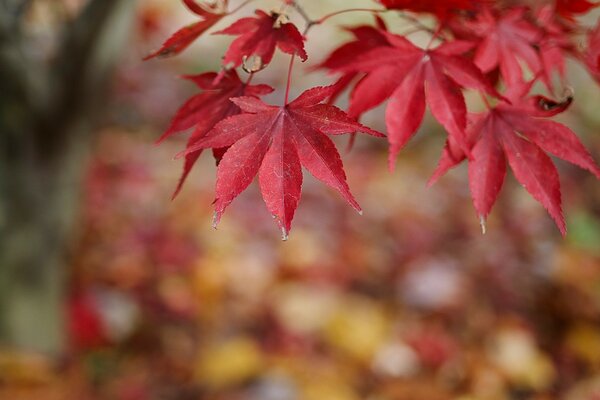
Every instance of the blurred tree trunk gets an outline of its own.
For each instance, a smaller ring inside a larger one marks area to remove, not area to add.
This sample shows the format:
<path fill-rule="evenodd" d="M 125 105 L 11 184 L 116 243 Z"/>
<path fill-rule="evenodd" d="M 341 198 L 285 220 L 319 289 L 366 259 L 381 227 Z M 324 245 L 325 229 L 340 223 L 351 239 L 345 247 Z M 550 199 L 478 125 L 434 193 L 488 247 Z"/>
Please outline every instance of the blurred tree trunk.
<path fill-rule="evenodd" d="M 80 194 L 80 183 L 90 142 L 94 116 L 100 113 L 110 74 L 126 37 L 133 9 L 133 0 L 90 0 L 78 17 L 64 28 L 63 40 L 51 61 L 44 63 L 31 56 L 33 52 L 23 28 L 22 19 L 31 0 L 0 0 L 0 345 L 59 354 L 64 347 L 64 280 L 66 273 L 67 244 L 75 226 Z"/>

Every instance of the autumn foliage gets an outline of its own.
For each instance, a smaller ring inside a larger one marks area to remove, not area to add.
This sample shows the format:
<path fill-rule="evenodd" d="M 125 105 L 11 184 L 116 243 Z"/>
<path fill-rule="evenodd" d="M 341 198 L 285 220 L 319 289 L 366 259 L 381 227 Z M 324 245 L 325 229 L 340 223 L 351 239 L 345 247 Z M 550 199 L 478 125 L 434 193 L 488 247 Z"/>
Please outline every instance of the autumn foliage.
<path fill-rule="evenodd" d="M 600 25 L 588 26 L 580 21 L 598 5 L 586 0 L 561 0 L 540 2 L 473 0 L 421 1 L 385 0 L 364 2 L 367 8 L 343 10 L 313 19 L 303 8 L 302 0 L 283 0 L 276 10 L 257 9 L 253 15 L 236 20 L 234 13 L 255 3 L 246 1 L 234 9 L 226 0 L 209 3 L 182 0 L 200 20 L 175 32 L 150 58 L 175 56 L 204 34 L 203 40 L 211 40 L 207 31 L 224 18 L 233 20 L 229 26 L 213 33 L 235 36 L 224 55 L 221 70 L 188 77 L 202 91 L 182 105 L 161 140 L 181 131 L 193 131 L 182 154 L 186 163 L 176 194 L 202 151 L 211 148 L 218 163 L 215 203 L 215 225 L 229 204 L 258 177 L 263 198 L 286 238 L 301 196 L 302 166 L 323 183 L 335 189 L 359 212 L 360 207 L 350 192 L 339 153 L 329 136 L 362 132 L 378 137 L 384 135 L 359 123 L 362 114 L 384 103 L 390 170 L 403 147 L 419 131 L 427 108 L 447 133 L 447 141 L 431 183 L 460 162 L 467 162 L 472 199 L 483 226 L 502 188 L 508 166 L 527 191 L 548 210 L 563 235 L 566 231 L 558 172 L 549 155 L 556 156 L 600 176 L 600 169 L 571 128 L 550 119 L 568 109 L 573 99 L 566 77 L 566 59 L 572 59 L 584 65 L 594 79 L 600 83 Z M 331 72 L 332 81 L 306 91 L 292 102 L 288 99 L 295 58 L 314 61 L 305 49 L 305 41 L 314 39 L 312 27 L 329 22 L 332 16 L 353 12 L 373 13 L 373 25 L 345 27 L 354 38 L 332 49 L 329 56 L 311 65 Z M 253 77 L 269 66 L 277 49 L 291 56 L 284 104 L 268 105 L 259 98 L 275 90 L 265 85 L 251 85 Z M 463 96 L 466 91 L 478 92 L 486 109 L 482 112 L 470 112 Z M 407 22 L 398 28 L 385 22 L 384 16 L 395 12 Z M 332 104 L 347 90 L 350 98 L 347 112 Z M 412 38 L 415 33 L 429 34 L 427 46 L 418 46 Z"/>

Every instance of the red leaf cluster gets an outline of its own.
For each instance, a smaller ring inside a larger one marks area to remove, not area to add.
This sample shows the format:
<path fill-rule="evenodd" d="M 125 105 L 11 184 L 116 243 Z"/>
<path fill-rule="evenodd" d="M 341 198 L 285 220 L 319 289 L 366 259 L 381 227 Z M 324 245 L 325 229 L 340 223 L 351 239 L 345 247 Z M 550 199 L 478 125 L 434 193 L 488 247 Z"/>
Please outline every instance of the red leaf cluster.
<path fill-rule="evenodd" d="M 354 38 L 334 50 L 318 67 L 339 75 L 337 85 L 309 89 L 291 103 L 287 102 L 294 56 L 306 60 L 305 37 L 288 18 L 292 11 L 306 20 L 306 36 L 312 28 L 341 13 L 368 9 L 343 10 L 312 20 L 303 9 L 301 1 L 284 0 L 279 11 L 256 10 L 254 16 L 240 19 L 217 33 L 237 36 L 223 56 L 223 71 L 190 77 L 204 91 L 184 103 L 162 139 L 176 132 L 194 128 L 185 152 L 186 161 L 179 189 L 202 150 L 211 148 L 221 160 L 218 166 L 215 207 L 215 222 L 219 220 L 225 209 L 258 175 L 261 191 L 266 204 L 287 237 L 300 198 L 303 166 L 321 181 L 338 190 L 353 207 L 360 210 L 349 190 L 339 154 L 328 136 L 361 131 L 377 136 L 381 134 L 356 122 L 364 113 L 386 102 L 385 121 L 390 145 L 389 162 L 392 169 L 399 152 L 419 130 L 427 108 L 448 134 L 446 146 L 432 182 L 461 161 L 468 160 L 470 185 L 476 211 L 483 220 L 488 216 L 503 185 L 508 164 L 516 178 L 549 212 L 564 235 L 565 230 L 558 173 L 547 152 L 588 170 L 600 177 L 600 170 L 574 133 L 566 126 L 547 119 L 569 108 L 573 97 L 557 102 L 541 95 L 530 95 L 534 82 L 541 81 L 553 98 L 557 89 L 566 87 L 566 58 L 571 57 L 584 63 L 596 79 L 600 81 L 600 28 L 588 29 L 586 50 L 579 50 L 578 38 L 585 29 L 576 18 L 598 5 L 588 0 L 558 0 L 545 2 L 472 0 L 423 1 L 379 0 L 384 9 L 372 11 L 378 14 L 398 11 L 415 29 L 400 35 L 377 14 L 375 24 L 346 28 Z M 272 106 L 257 98 L 271 90 L 262 85 L 243 85 L 234 69 L 242 65 L 252 76 L 272 62 L 276 48 L 292 56 L 284 106 Z M 226 15 L 226 0 L 208 8 L 190 0 L 183 0 L 190 10 L 201 17 L 201 21 L 178 32 L 148 58 L 176 54 Z M 487 112 L 470 115 L 465 101 L 464 90 L 477 90 L 487 106 Z M 331 105 L 349 86 L 351 90 L 348 114 Z M 426 32 L 431 38 L 427 46 L 417 46 L 409 36 L 414 32 Z M 427 26 L 418 19 L 423 13 L 435 16 L 435 26 Z M 253 56 L 255 61 L 250 69 L 245 63 Z"/>

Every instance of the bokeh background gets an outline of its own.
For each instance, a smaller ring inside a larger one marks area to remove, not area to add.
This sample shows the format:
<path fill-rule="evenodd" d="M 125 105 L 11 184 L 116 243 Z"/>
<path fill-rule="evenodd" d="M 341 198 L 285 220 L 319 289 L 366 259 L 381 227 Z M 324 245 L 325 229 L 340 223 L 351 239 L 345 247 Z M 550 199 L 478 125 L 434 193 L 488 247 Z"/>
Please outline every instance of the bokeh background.
<path fill-rule="evenodd" d="M 416 138 L 401 155 L 394 173 L 387 172 L 386 141 L 364 136 L 343 157 L 352 190 L 366 212 L 360 217 L 335 193 L 306 175 L 303 196 L 289 241 L 283 244 L 254 184 L 232 204 L 216 232 L 211 227 L 215 162 L 204 154 L 177 200 L 169 200 L 181 171 L 181 160 L 172 159 L 185 145 L 185 134 L 158 146 L 154 144 L 178 107 L 196 90 L 177 75 L 215 70 L 230 38 L 205 36 L 178 58 L 141 63 L 142 57 L 156 48 L 169 33 L 194 19 L 177 0 L 1 0 L 0 11 L 0 399 L 221 400 L 600 399 L 600 184 L 590 175 L 559 161 L 569 233 L 564 240 L 543 209 L 510 177 L 483 236 L 469 198 L 466 168 L 459 167 L 430 189 L 425 186 L 443 146 L 444 132 L 429 118 Z M 581 67 L 569 66 L 576 102 L 561 118 L 581 136 L 596 159 L 600 159 L 600 90 Z M 315 27 L 308 42 L 309 62 L 295 74 L 293 93 L 334 79 L 308 69 L 349 36 L 334 25 L 370 24 L 372 17 L 361 13 L 335 17 L 329 27 Z M 288 58 L 280 55 L 255 81 L 279 88 L 268 100 L 280 102 Z M 315 17 L 334 10 L 364 5 L 365 1 L 304 1 L 307 12 Z M 367 125 L 384 130 L 381 108 L 364 116 Z M 260 1 L 267 10 L 279 1 Z M 478 107 L 476 97 L 468 97 L 473 109 Z M 336 142 L 344 151 L 347 137 Z"/>

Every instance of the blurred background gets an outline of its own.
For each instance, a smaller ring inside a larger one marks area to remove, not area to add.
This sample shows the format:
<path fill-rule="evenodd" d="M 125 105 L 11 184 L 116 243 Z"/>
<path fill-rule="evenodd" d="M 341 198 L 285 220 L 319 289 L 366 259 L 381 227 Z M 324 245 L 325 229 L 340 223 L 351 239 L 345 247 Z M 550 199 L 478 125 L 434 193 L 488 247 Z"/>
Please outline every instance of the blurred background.
<path fill-rule="evenodd" d="M 363 135 L 351 152 L 346 151 L 348 137 L 338 139 L 352 190 L 366 213 L 359 217 L 338 195 L 308 176 L 289 242 L 282 243 L 255 184 L 231 205 L 216 232 L 211 227 L 216 162 L 204 154 L 177 200 L 170 200 L 183 165 L 172 158 L 185 146 L 185 135 L 154 146 L 173 113 L 196 90 L 177 75 L 216 70 L 230 37 L 203 37 L 179 58 L 141 63 L 142 57 L 158 47 L 169 33 L 195 19 L 178 0 L 0 0 L 0 399 L 223 400 L 600 399 L 600 185 L 591 175 L 559 161 L 569 233 L 564 240 L 542 208 L 510 177 L 483 235 L 471 203 L 465 167 L 457 168 L 431 189 L 425 188 L 443 146 L 444 133 L 430 118 L 400 157 L 394 174 L 387 171 L 386 142 Z M 600 90 L 581 67 L 571 64 L 570 76 L 575 92 L 574 106 L 561 119 L 580 135 L 596 159 L 600 159 Z M 308 65 L 314 65 L 349 36 L 334 26 L 371 23 L 373 17 L 358 13 L 336 17 L 330 26 L 311 30 Z M 279 89 L 266 100 L 280 102 L 288 58 L 280 55 L 255 80 Z M 364 1 L 305 1 L 307 13 L 315 17 L 334 10 L 364 5 Z M 293 93 L 334 81 L 333 77 L 298 68 Z M 384 131 L 382 108 L 365 115 L 365 124 Z M 274 0 L 258 4 L 267 9 L 280 3 Z"/>

